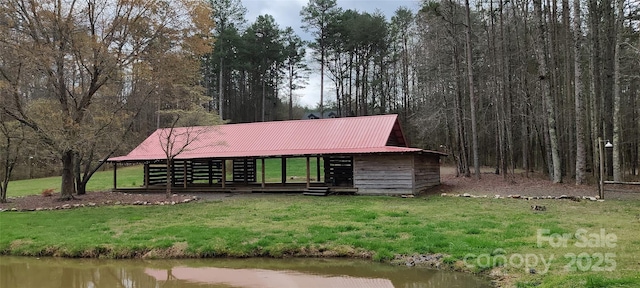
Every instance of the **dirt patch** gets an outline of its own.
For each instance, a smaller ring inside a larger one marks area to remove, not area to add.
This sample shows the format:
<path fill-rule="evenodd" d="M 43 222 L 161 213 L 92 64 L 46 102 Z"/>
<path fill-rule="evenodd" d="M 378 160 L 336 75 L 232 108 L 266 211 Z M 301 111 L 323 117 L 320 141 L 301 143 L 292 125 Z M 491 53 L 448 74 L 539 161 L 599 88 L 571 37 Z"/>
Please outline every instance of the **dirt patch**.
<path fill-rule="evenodd" d="M 566 183 L 561 183 L 555 184 L 549 180 L 548 176 L 538 172 L 530 172 L 528 177 L 523 173 L 508 174 L 507 177 L 493 173 L 492 169 L 487 167 L 481 169 L 481 179 L 478 180 L 473 177 L 456 177 L 455 172 L 455 167 L 446 166 L 441 168 L 441 181 L 442 185 L 430 189 L 427 193 L 438 194 L 442 193 L 453 194 L 462 194 L 466 193 L 479 196 L 485 195 L 493 197 L 497 195 L 504 197 L 511 195 L 516 195 L 534 197 L 549 197 L 547 196 L 559 197 L 563 195 L 571 197 L 581 197 L 585 196 L 594 197 L 598 195 L 598 185 L 575 185 L 574 179 L 566 179 Z M 635 186 L 625 185 L 618 186 L 614 185 L 607 185 L 605 189 L 610 189 L 614 191 L 605 191 L 605 199 L 617 199 L 621 200 L 630 199 L 640 199 L 640 185 Z"/>
<path fill-rule="evenodd" d="M 450 167 L 442 167 L 441 179 L 442 185 L 434 188 L 429 192 L 436 193 L 468 193 L 474 195 L 487 195 L 492 196 L 497 195 L 506 196 L 511 195 L 534 196 L 559 196 L 563 195 L 572 196 L 594 196 L 598 195 L 598 190 L 597 186 L 583 185 L 578 185 L 566 183 L 554 184 L 547 178 L 540 173 L 535 173 L 531 172 L 528 178 L 523 174 L 508 175 L 506 178 L 502 175 L 498 175 L 482 169 L 481 179 L 478 180 L 473 177 L 456 177 L 454 168 Z"/>
<path fill-rule="evenodd" d="M 390 261 L 391 264 L 398 265 L 405 265 L 408 267 L 418 266 L 419 267 L 425 267 L 437 269 L 445 268 L 448 264 L 444 264 L 444 259 L 448 255 L 441 254 L 430 254 L 408 255 L 396 255 L 395 258 Z"/>
<path fill-rule="evenodd" d="M 20 248 L 21 246 L 25 245 L 29 245 L 33 243 L 33 241 L 28 239 L 17 239 L 19 240 L 15 240 L 10 243 L 10 247 L 8 247 L 12 250 L 16 250 Z"/>
<path fill-rule="evenodd" d="M 187 255 L 188 242 L 175 242 L 172 246 L 166 249 L 153 249 L 142 256 L 142 258 L 149 259 L 158 259 L 177 258 L 181 258 Z"/>

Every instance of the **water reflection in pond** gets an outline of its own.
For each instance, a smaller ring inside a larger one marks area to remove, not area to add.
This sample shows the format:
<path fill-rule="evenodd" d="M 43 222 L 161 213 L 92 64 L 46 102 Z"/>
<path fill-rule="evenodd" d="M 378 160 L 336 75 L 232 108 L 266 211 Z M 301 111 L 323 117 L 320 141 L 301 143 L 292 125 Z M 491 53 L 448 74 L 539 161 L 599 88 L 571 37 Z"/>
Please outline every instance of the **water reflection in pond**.
<path fill-rule="evenodd" d="M 491 286 L 487 282 L 467 274 L 416 268 L 401 267 L 366 261 L 335 259 L 214 259 L 192 260 L 108 260 L 7 257 L 0 257 L 0 287 L 6 288 L 21 287 L 68 287 L 72 288 L 135 287 L 258 287 L 262 288 L 309 287 L 397 287 L 427 288 L 436 287 L 482 288 Z"/>

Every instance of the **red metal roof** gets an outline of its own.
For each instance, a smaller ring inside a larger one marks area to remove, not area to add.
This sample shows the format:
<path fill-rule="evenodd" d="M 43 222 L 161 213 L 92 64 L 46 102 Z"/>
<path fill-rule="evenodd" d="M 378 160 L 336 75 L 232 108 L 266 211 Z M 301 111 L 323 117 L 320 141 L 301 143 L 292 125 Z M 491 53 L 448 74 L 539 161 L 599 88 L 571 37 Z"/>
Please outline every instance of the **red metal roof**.
<path fill-rule="evenodd" d="M 181 153 L 177 155 L 175 159 L 218 158 L 287 156 L 329 154 L 395 153 L 402 152 L 419 152 L 423 149 L 392 146 L 386 146 L 390 137 L 396 137 L 398 143 L 402 146 L 406 143 L 399 127 L 397 115 L 372 116 L 306 120 L 281 121 L 238 124 L 229 124 L 210 127 L 191 127 L 175 128 L 173 132 L 177 149 L 184 142 L 188 134 L 192 137 L 198 135 L 196 139 Z M 110 162 L 158 160 L 167 159 L 162 145 L 166 146 L 166 136 L 170 130 L 166 128 L 157 130 L 137 147 L 125 156 L 109 158 Z M 178 153 L 175 148 L 173 154 Z"/>

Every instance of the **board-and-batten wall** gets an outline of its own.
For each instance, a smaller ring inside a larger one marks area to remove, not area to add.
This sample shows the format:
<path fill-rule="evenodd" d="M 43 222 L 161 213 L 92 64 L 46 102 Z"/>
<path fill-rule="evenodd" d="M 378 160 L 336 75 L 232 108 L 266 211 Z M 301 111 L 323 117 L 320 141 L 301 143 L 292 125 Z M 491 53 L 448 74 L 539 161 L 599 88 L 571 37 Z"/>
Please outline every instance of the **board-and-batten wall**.
<path fill-rule="evenodd" d="M 354 187 L 358 188 L 358 194 L 398 195 L 399 194 L 416 194 L 427 188 L 440 184 L 439 165 L 439 156 L 435 155 L 421 154 L 387 154 L 377 155 L 360 155 L 354 156 Z"/>
<path fill-rule="evenodd" d="M 426 189 L 435 186 L 440 185 L 440 169 L 439 156 L 431 154 L 416 154 L 414 158 L 414 175 L 415 179 L 414 188 L 416 193 L 421 192 Z"/>

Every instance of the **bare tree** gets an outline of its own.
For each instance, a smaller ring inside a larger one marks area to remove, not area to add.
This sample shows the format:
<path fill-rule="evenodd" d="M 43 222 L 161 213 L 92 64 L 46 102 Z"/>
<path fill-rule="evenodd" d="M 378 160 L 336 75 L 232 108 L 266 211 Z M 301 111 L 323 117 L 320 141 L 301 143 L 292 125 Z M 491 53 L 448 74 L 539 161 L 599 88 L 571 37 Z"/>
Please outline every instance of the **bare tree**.
<path fill-rule="evenodd" d="M 6 203 L 7 199 L 7 194 L 8 184 L 19 157 L 21 148 L 25 139 L 24 127 L 22 127 L 16 120 L 10 121 L 5 113 L 0 113 L 0 162 L 2 162 L 0 168 L 0 203 Z"/>
<path fill-rule="evenodd" d="M 92 120 L 89 112 L 99 97 L 111 98 L 112 102 L 125 101 L 120 95 L 105 88 L 122 81 L 120 76 L 133 65 L 180 50 L 196 55 L 210 50 L 210 10 L 203 2 L 195 1 L 142 0 L 124 1 L 90 0 L 86 1 L 24 0 L 8 0 L 1 3 L 0 7 L 9 25 L 0 25 L 0 51 L 13 51 L 15 60 L 6 65 L 0 65 L 0 76 L 14 88 L 9 103 L 0 108 L 23 124 L 35 131 L 40 141 L 58 154 L 62 163 L 61 199 L 70 199 L 75 191 L 74 172 L 78 150 L 76 146 L 84 141 L 80 136 L 92 134 L 86 132 Z M 36 120 L 29 110 L 28 100 L 18 87 L 28 87 L 37 83 L 45 90 L 44 97 L 56 102 L 48 107 L 59 116 L 57 135 L 43 128 L 43 123 Z M 117 113 L 113 113 L 114 117 L 119 117 Z"/>
<path fill-rule="evenodd" d="M 161 129 L 157 132 L 158 141 L 166 157 L 166 198 L 170 197 L 174 180 L 174 164 L 175 158 L 185 152 L 198 148 L 220 144 L 207 138 L 208 143 L 205 145 L 199 145 L 195 146 L 196 142 L 200 141 L 203 136 L 215 131 L 215 126 L 222 123 L 218 115 L 208 112 L 201 106 L 196 106 L 189 110 L 174 110 L 160 111 L 159 113 L 169 116 L 171 121 L 167 128 Z M 185 160 L 184 165 L 188 165 Z"/>

